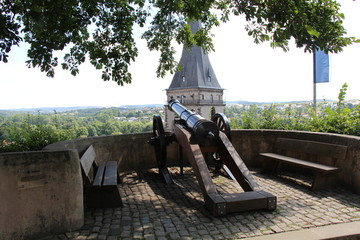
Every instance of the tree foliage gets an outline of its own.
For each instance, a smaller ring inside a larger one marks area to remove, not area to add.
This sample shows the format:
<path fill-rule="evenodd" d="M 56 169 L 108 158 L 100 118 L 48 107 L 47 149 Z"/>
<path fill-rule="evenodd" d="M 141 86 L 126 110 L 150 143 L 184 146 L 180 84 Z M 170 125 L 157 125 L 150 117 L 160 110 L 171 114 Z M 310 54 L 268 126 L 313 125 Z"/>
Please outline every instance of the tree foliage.
<path fill-rule="evenodd" d="M 167 71 L 175 72 L 178 68 L 174 55 L 175 51 L 171 43 L 175 41 L 188 47 L 195 45 L 202 46 L 204 50 L 209 51 L 214 49 L 211 39 L 211 28 L 229 20 L 230 15 L 244 15 L 248 23 L 246 29 L 249 35 L 253 36 L 256 43 L 270 41 L 272 47 L 280 47 L 287 50 L 289 40 L 294 37 L 297 47 L 303 47 L 305 51 L 312 51 L 316 45 L 327 52 L 339 52 L 345 46 L 358 40 L 350 37 L 345 37 L 346 32 L 342 25 L 344 15 L 339 12 L 339 3 L 333 0 L 184 0 L 95 0 L 2 0 L 0 4 L 1 13 L 0 18 L 0 61 L 8 62 L 8 54 L 13 46 L 25 42 L 29 44 L 27 66 L 32 67 L 38 67 L 50 77 L 54 76 L 56 67 L 60 64 L 63 69 L 67 69 L 74 75 L 79 74 L 79 65 L 89 59 L 90 63 L 97 69 L 102 70 L 102 80 L 114 80 L 120 85 L 131 82 L 131 75 L 128 68 L 138 55 L 134 33 L 134 29 L 143 28 L 142 38 L 146 40 L 150 50 L 160 51 L 159 65 L 157 71 L 158 76 L 164 76 Z M 201 21 L 204 25 L 198 32 L 192 33 L 188 21 Z M 59 60 L 55 55 L 55 51 L 65 51 L 64 58 L 59 64 Z"/>
<path fill-rule="evenodd" d="M 265 106 L 264 108 L 260 108 L 260 106 L 254 105 L 248 108 L 232 106 L 226 109 L 227 114 L 231 121 L 231 129 L 267 129 L 290 130 L 294 130 L 335 133 L 360 136 L 360 105 L 350 106 L 345 103 L 345 97 L 347 88 L 347 84 L 344 84 L 340 90 L 337 103 L 332 105 L 326 102 L 319 104 L 319 111 L 314 113 L 314 108 L 308 104 L 304 104 L 301 107 L 289 105 L 285 108 L 282 107 L 278 109 L 276 105 Z"/>
<path fill-rule="evenodd" d="M 30 113 L 9 111 L 0 111 L 0 152 L 15 151 L 27 151 L 40 150 L 47 145 L 56 142 L 78 138 L 109 135 L 120 134 L 126 134 L 152 131 L 152 116 L 155 114 L 163 114 L 162 108 L 131 109 L 127 110 L 115 108 L 83 109 L 74 111 L 58 112 L 53 113 L 45 112 Z"/>

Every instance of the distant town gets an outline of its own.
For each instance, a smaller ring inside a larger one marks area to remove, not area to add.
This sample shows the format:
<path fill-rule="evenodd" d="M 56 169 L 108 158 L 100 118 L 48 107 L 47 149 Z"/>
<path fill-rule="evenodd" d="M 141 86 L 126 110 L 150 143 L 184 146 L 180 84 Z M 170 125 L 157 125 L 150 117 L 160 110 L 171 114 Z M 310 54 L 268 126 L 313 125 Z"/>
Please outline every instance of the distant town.
<path fill-rule="evenodd" d="M 50 112 L 66 112 L 79 110 L 90 109 L 114 108 L 118 108 L 122 112 L 130 111 L 136 109 L 141 109 L 144 111 L 152 112 L 154 109 L 163 108 L 165 104 L 142 104 L 138 105 L 122 105 L 117 107 L 91 106 L 82 106 L 60 107 L 49 107 L 29 108 L 25 108 L 5 109 L 7 110 L 0 109 L 0 114 L 3 114 L 7 112 L 27 112 L 32 113 L 43 112 L 41 113 Z M 295 108 L 299 108 L 307 105 L 312 105 L 314 101 L 297 101 L 275 102 L 258 102 L 238 100 L 239 101 L 226 101 L 226 106 L 233 106 L 233 105 L 247 109 L 249 109 L 252 105 L 256 105 L 258 108 L 263 109 L 270 105 L 274 105 L 278 110 L 282 110 L 288 107 Z M 318 99 L 316 103 L 324 107 L 337 107 L 337 100 L 322 100 Z M 352 100 L 345 100 L 346 104 L 350 107 L 355 106 L 360 104 L 360 99 L 354 99 Z M 117 120 L 125 120 L 121 118 Z"/>

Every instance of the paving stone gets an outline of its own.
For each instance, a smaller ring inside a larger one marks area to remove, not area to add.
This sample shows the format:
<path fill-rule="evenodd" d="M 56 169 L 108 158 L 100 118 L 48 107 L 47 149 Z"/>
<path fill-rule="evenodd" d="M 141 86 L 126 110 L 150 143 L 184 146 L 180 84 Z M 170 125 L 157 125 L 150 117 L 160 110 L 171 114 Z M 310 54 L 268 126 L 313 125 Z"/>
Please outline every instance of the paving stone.
<path fill-rule="evenodd" d="M 184 240 L 193 240 L 193 238 L 188 236 L 182 236 L 181 239 Z"/>
<path fill-rule="evenodd" d="M 228 229 L 224 228 L 225 229 L 221 229 L 220 231 L 223 235 L 227 236 L 231 235 L 231 233 Z"/>
<path fill-rule="evenodd" d="M 80 235 L 80 233 L 78 232 L 68 232 L 70 233 L 65 233 L 65 236 L 70 239 L 73 238 L 74 238 Z"/>
<path fill-rule="evenodd" d="M 100 226 L 96 226 L 94 227 L 93 227 L 91 231 L 94 232 L 98 233 L 99 232 L 100 232 L 101 227 Z"/>
<path fill-rule="evenodd" d="M 106 240 L 107 239 L 107 235 L 99 234 L 98 236 L 98 240 Z"/>
<path fill-rule="evenodd" d="M 131 231 L 122 231 L 121 233 L 120 231 L 120 236 L 124 238 L 125 237 L 130 237 L 132 235 Z"/>
<path fill-rule="evenodd" d="M 165 231 L 168 233 L 173 233 L 177 232 L 176 228 L 174 227 L 170 227 L 172 228 L 165 228 Z"/>
<path fill-rule="evenodd" d="M 124 232 L 125 233 L 130 233 L 130 231 L 124 231 L 119 228 L 114 228 L 116 229 L 110 229 L 108 233 L 108 235 L 112 236 L 115 235 L 116 235 L 116 236 L 121 234 L 122 236 Z M 126 237 L 125 235 L 124 237 Z"/>
<path fill-rule="evenodd" d="M 170 239 L 180 239 L 180 235 L 177 233 L 170 233 L 169 235 Z"/>
<path fill-rule="evenodd" d="M 119 239 L 115 236 L 109 236 L 108 235 L 107 240 L 117 240 Z"/>
<path fill-rule="evenodd" d="M 162 230 L 156 230 L 155 233 L 156 236 L 160 237 L 161 236 L 165 236 L 166 234 L 166 232 Z"/>
<path fill-rule="evenodd" d="M 78 236 L 73 239 L 76 240 L 86 240 L 87 238 L 87 236 L 81 235 Z"/>
<path fill-rule="evenodd" d="M 145 240 L 154 240 L 157 238 L 152 234 L 145 234 L 144 237 Z"/>
<path fill-rule="evenodd" d="M 136 239 L 142 239 L 143 237 L 143 236 L 142 232 L 137 232 L 133 233 L 133 238 Z"/>
<path fill-rule="evenodd" d="M 98 239 L 98 234 L 96 233 L 92 233 L 85 239 L 90 240 L 94 240 Z"/>

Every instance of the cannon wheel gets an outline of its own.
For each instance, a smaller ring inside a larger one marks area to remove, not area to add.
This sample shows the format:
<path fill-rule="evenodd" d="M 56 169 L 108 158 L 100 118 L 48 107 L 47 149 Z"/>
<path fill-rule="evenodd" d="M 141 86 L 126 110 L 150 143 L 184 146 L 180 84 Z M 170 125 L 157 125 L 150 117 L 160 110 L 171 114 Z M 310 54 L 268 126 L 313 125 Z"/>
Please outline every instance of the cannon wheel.
<path fill-rule="evenodd" d="M 166 149 L 167 145 L 167 141 L 161 117 L 158 115 L 154 115 L 153 120 L 153 145 L 155 146 L 155 150 L 156 158 L 159 170 L 159 173 L 163 176 L 166 183 L 167 184 L 172 184 L 173 180 L 166 166 L 167 155 L 167 151 Z"/>
<path fill-rule="evenodd" d="M 228 119 L 225 115 L 226 114 L 221 113 L 217 113 L 212 117 L 212 121 L 215 122 L 218 127 L 220 131 L 224 132 L 227 137 L 228 137 L 229 141 L 231 141 L 231 132 L 230 123 Z"/>
<path fill-rule="evenodd" d="M 227 117 L 222 113 L 217 113 L 212 117 L 212 121 L 215 122 L 221 132 L 222 131 L 226 135 L 230 142 L 231 142 L 231 132 L 230 123 Z M 214 158 L 218 161 L 216 169 L 216 171 L 219 171 L 221 167 L 226 173 L 228 178 L 233 179 L 231 180 L 236 180 L 232 173 L 231 172 L 226 165 L 224 165 L 220 158 L 218 153 L 214 153 Z"/>

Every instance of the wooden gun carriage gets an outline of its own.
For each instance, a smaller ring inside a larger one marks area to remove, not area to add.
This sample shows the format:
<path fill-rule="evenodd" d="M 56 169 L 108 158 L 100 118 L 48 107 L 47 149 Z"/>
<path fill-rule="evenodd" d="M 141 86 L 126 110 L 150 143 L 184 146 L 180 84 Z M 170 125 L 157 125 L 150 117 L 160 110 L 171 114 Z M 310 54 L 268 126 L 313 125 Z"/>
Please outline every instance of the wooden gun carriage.
<path fill-rule="evenodd" d="M 195 174 L 204 198 L 206 208 L 215 216 L 224 215 L 228 213 L 243 211 L 262 209 L 273 210 L 276 208 L 276 196 L 262 190 L 254 180 L 248 169 L 235 149 L 229 140 L 230 136 L 230 128 L 226 116 L 218 113 L 213 116 L 212 121 L 206 119 L 193 111 L 187 109 L 180 104 L 178 100 L 173 99 L 168 102 L 168 108 L 179 116 L 179 120 L 174 120 L 174 133 L 170 134 L 165 133 L 161 118 L 157 115 L 154 116 L 153 123 L 153 136 L 149 142 L 155 146 L 156 157 L 159 169 L 159 173 L 163 176 L 166 183 L 171 184 L 173 180 L 166 166 L 166 146 L 175 140 L 180 146 L 181 152 L 180 156 L 186 155 Z M 212 179 L 204 156 L 215 156 L 214 158 L 226 171 L 228 175 L 239 183 L 244 192 L 236 193 L 219 193 Z"/>

